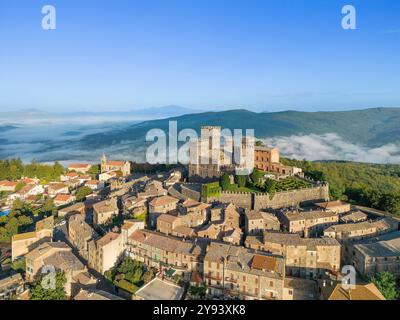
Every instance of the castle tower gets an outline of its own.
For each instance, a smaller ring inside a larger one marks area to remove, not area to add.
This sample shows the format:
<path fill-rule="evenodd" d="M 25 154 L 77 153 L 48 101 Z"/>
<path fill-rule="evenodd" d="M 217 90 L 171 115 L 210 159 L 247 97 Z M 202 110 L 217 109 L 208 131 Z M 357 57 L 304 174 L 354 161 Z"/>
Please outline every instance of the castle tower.
<path fill-rule="evenodd" d="M 105 154 L 103 154 L 103 156 L 101 158 L 101 171 L 102 173 L 107 171 L 106 167 L 107 159 L 107 158 Z"/>

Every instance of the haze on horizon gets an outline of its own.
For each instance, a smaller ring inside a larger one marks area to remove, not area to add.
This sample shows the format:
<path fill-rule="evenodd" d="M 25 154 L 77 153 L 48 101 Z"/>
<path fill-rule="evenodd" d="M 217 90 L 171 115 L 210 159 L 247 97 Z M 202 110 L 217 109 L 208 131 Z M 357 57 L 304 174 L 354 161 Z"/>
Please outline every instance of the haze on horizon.
<path fill-rule="evenodd" d="M 37 109 L 51 112 L 102 111 L 124 111 L 169 105 L 176 105 L 196 110 L 215 111 L 243 108 L 253 111 L 328 111 L 400 106 L 400 66 L 398 59 L 400 52 L 400 2 L 385 0 L 355 0 L 350 3 L 357 8 L 357 30 L 342 30 L 341 25 L 343 1 L 289 0 L 238 0 L 234 2 L 227 0 L 167 0 L 100 1 L 54 0 L 51 4 L 57 8 L 57 30 L 45 31 L 41 29 L 43 1 L 4 0 L 0 2 L 0 36 L 2 43 L 0 54 L 0 112 L 28 109 Z"/>

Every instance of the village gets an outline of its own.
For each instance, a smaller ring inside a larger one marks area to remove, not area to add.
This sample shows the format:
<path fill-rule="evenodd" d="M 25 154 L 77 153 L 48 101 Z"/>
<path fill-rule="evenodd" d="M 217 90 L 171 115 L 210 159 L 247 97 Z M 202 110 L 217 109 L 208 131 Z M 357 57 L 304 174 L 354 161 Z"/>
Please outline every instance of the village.
<path fill-rule="evenodd" d="M 301 169 L 281 164 L 279 149 L 256 145 L 254 152 L 254 172 L 246 177 L 235 175 L 235 164 L 225 162 L 208 164 L 193 162 L 187 166 L 179 165 L 163 170 L 149 166 L 141 167 L 128 161 L 111 160 L 104 154 L 99 163 L 70 163 L 54 180 L 44 182 L 34 177 L 0 181 L 0 225 L 4 230 L 7 219 L 17 218 L 20 223 L 9 241 L 1 241 L 0 299 L 39 299 L 52 290 L 43 288 L 42 278 L 47 278 L 50 265 L 66 299 L 81 300 L 191 300 L 199 299 L 290 300 L 385 300 L 384 296 L 369 279 L 380 272 L 389 272 L 396 276 L 400 276 L 400 240 L 399 221 L 387 213 L 337 200 L 330 200 L 329 184 L 323 181 L 315 181 L 305 176 Z M 191 147 L 197 149 L 212 138 L 219 139 L 220 127 L 202 127 L 201 136 Z M 343 266 L 351 266 L 356 272 L 356 283 L 349 287 L 343 286 Z M 31 223 L 24 223 L 24 212 L 28 209 L 35 211 Z"/>

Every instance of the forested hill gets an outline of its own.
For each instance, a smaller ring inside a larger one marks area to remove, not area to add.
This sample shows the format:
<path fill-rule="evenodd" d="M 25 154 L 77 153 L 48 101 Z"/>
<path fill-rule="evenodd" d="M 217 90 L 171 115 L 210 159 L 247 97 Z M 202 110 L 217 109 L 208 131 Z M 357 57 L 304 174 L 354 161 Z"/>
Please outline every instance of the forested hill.
<path fill-rule="evenodd" d="M 302 168 L 307 175 L 317 180 L 329 181 L 331 195 L 333 199 L 339 199 L 348 200 L 356 204 L 375 208 L 395 214 L 400 216 L 400 165 L 384 165 L 348 162 L 339 162 L 335 161 L 329 162 L 316 162 L 302 161 L 283 159 L 284 163 Z"/>
<path fill-rule="evenodd" d="M 160 120 L 148 121 L 133 125 L 127 128 L 88 136 L 82 140 L 82 144 L 88 148 L 97 148 L 133 141 L 144 144 L 146 132 L 154 128 L 158 128 L 167 131 L 169 121 L 178 121 L 178 129 L 192 128 L 198 131 L 202 125 L 215 125 L 232 129 L 255 129 L 255 135 L 259 138 L 305 134 L 317 134 L 336 133 L 347 141 L 371 147 L 378 147 L 390 143 L 397 143 L 400 139 L 400 108 L 376 108 L 374 109 L 334 112 L 304 112 L 290 111 L 271 113 L 256 113 L 245 110 L 235 110 L 219 112 L 210 112 L 186 115 Z"/>

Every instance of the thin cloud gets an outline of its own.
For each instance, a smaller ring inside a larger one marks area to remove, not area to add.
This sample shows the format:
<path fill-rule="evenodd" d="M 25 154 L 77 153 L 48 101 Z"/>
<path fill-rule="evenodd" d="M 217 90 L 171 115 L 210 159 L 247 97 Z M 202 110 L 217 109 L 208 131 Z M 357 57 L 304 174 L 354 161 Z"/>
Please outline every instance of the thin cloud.
<path fill-rule="evenodd" d="M 335 133 L 330 133 L 322 135 L 311 134 L 309 135 L 296 135 L 288 137 L 277 137 L 265 139 L 265 143 L 271 146 L 278 147 L 283 155 L 287 157 L 300 160 L 305 159 L 313 161 L 320 160 L 342 160 L 385 164 L 392 163 L 400 163 L 400 144 L 388 144 L 375 148 L 370 148 L 354 144 L 347 142 L 341 137 Z"/>

